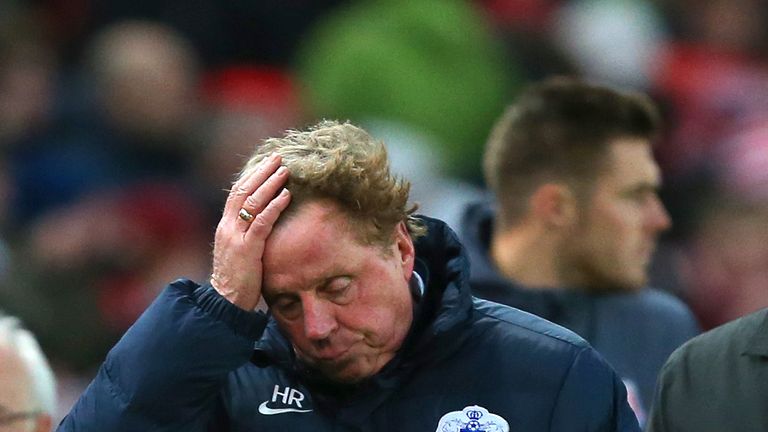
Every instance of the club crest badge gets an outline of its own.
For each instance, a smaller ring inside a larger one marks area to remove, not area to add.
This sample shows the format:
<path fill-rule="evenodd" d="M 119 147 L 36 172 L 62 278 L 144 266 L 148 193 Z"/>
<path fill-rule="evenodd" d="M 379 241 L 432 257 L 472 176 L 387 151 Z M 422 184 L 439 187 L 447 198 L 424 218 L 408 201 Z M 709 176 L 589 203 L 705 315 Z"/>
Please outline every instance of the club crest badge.
<path fill-rule="evenodd" d="M 466 407 L 461 411 L 455 411 L 447 413 L 440 418 L 436 432 L 509 432 L 509 425 L 505 419 L 495 414 L 490 413 L 487 409 L 476 405 Z"/>

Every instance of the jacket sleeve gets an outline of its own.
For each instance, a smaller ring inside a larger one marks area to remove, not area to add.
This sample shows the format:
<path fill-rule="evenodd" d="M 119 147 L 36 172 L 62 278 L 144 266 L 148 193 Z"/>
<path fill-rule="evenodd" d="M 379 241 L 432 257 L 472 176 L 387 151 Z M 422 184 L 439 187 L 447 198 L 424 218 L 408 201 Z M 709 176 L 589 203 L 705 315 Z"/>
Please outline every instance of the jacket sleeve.
<path fill-rule="evenodd" d="M 222 297 L 209 285 L 199 286 L 189 280 L 179 280 L 169 285 L 109 352 L 97 375 L 58 427 L 58 432 L 134 431 L 204 431 L 210 428 L 217 406 L 217 399 L 228 374 L 248 361 L 252 353 L 255 340 L 259 338 L 266 324 L 266 315 L 241 310 Z"/>
<path fill-rule="evenodd" d="M 628 403 L 626 389 L 622 381 L 608 363 L 591 347 L 585 347 L 577 354 L 563 383 L 553 411 L 550 432 L 572 431 L 597 432 L 640 432 L 639 424 Z"/>

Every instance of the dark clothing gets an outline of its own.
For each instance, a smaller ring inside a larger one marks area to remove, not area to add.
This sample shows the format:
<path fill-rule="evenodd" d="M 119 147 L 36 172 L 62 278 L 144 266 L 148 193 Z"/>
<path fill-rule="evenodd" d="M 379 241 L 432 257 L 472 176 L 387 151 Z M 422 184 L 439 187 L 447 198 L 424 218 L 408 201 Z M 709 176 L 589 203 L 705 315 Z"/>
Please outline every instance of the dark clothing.
<path fill-rule="evenodd" d="M 653 408 L 648 425 L 648 432 L 715 432 L 768 431 L 768 308 L 725 324 L 693 339 L 674 352 L 662 369 Z"/>
<path fill-rule="evenodd" d="M 623 384 L 613 370 L 584 340 L 567 330 L 522 311 L 471 297 L 467 283 L 468 262 L 452 231 L 436 220 L 426 219 L 430 234 L 416 243 L 418 273 L 424 281 L 425 290 L 417 306 L 411 330 L 395 358 L 373 377 L 355 386 L 329 383 L 298 363 L 289 342 L 266 315 L 241 311 L 209 287 L 182 280 L 168 286 L 110 353 L 95 379 L 60 426 L 58 431 L 320 431 L 393 431 L 406 432 L 478 430 L 493 431 L 640 431 L 627 401 Z M 473 418 L 482 429 L 470 429 Z"/>
<path fill-rule="evenodd" d="M 637 292 L 594 293 L 575 289 L 528 288 L 506 278 L 499 273 L 489 257 L 489 250 L 493 225 L 494 210 L 489 203 L 478 203 L 468 207 L 462 222 L 461 239 L 467 249 L 472 267 L 470 282 L 474 295 L 530 312 L 572 330 L 587 340 L 613 366 L 629 387 L 631 403 L 641 421 L 650 407 L 658 373 L 665 360 L 679 346 L 700 332 L 698 326 L 690 310 L 676 297 L 658 290 L 647 288 Z"/>

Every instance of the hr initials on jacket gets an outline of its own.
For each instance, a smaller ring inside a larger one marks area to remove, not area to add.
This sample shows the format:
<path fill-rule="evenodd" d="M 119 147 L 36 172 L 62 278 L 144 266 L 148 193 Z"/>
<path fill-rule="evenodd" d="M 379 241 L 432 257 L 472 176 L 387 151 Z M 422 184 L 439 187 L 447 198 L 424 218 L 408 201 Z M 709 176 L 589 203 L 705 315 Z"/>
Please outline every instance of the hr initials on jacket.
<path fill-rule="evenodd" d="M 301 403 L 305 398 L 304 394 L 298 390 L 289 386 L 282 387 L 279 385 L 275 385 L 272 394 L 271 400 L 262 402 L 259 406 L 258 411 L 264 415 L 272 415 L 288 413 L 302 413 L 311 412 L 313 409 L 305 409 Z"/>

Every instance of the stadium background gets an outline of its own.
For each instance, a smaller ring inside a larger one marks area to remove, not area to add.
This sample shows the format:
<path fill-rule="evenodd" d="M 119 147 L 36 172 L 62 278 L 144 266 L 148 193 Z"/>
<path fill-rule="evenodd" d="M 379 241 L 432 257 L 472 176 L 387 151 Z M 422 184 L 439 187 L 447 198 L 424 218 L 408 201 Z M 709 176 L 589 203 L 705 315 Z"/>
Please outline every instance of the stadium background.
<path fill-rule="evenodd" d="M 664 173 L 662 195 L 676 226 L 663 238 L 653 266 L 653 285 L 677 294 L 691 306 L 705 329 L 768 305 L 768 27 L 768 3 L 762 0 L 429 0 L 0 0 L 0 308 L 21 318 L 37 334 L 59 377 L 62 413 L 66 412 L 110 347 L 167 281 L 183 276 L 204 280 L 208 271 L 212 236 L 226 189 L 249 150 L 263 138 L 323 118 L 352 119 L 389 144 L 395 169 L 413 181 L 413 195 L 423 211 L 457 225 L 462 205 L 484 194 L 480 158 L 489 127 L 524 84 L 555 74 L 577 75 L 595 81 L 649 93 L 661 106 L 667 128 L 655 151 Z"/>

